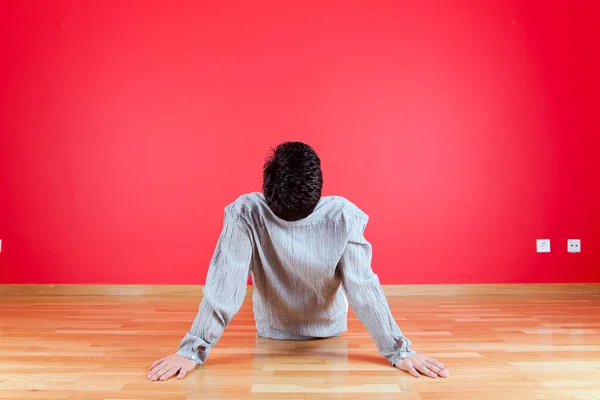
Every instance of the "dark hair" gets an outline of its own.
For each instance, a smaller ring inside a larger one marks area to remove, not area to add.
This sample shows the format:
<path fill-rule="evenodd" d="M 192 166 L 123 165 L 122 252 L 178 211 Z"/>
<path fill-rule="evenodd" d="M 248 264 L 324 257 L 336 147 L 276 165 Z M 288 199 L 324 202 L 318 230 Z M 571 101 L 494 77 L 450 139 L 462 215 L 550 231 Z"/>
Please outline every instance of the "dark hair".
<path fill-rule="evenodd" d="M 272 211 L 280 218 L 287 221 L 296 221 L 308 217 L 315 209 L 321 197 L 323 182 L 320 159 L 312 147 L 300 142 L 284 142 L 274 149 L 264 164 L 263 183 L 263 190 L 266 202 Z"/>

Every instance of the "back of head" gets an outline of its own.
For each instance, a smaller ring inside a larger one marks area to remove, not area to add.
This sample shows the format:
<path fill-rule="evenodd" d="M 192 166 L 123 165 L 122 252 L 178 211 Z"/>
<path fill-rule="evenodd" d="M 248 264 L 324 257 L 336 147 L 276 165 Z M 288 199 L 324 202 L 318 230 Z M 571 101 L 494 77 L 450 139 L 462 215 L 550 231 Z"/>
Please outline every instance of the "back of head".
<path fill-rule="evenodd" d="M 320 159 L 314 150 L 306 144 L 298 142 L 287 142 L 278 146 L 269 157 L 264 165 L 263 190 L 266 202 L 272 211 L 280 218 L 287 221 L 296 221 L 308 217 L 315 209 L 321 197 L 322 187 L 323 182 Z"/>

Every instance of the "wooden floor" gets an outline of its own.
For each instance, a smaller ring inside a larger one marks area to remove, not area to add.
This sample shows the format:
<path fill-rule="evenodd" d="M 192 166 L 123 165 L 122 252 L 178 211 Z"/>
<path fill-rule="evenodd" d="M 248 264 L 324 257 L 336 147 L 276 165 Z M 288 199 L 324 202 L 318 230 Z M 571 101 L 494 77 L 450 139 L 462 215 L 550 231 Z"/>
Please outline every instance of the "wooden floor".
<path fill-rule="evenodd" d="M 451 370 L 449 379 L 414 378 L 389 366 L 378 354 L 368 334 L 351 313 L 348 333 L 341 338 L 308 342 L 282 342 L 257 339 L 249 299 L 211 355 L 208 362 L 182 380 L 151 382 L 147 380 L 147 370 L 152 361 L 173 352 L 193 319 L 199 299 L 194 297 L 122 296 L 32 296 L 24 297 L 4 295 L 0 297 L 0 399 L 159 399 L 163 400 L 226 399 L 420 399 L 503 400 L 534 399 L 600 399 L 600 296 L 462 296 L 442 297 L 430 296 L 390 297 L 390 303 L 399 324 L 416 349 L 440 359 Z"/>

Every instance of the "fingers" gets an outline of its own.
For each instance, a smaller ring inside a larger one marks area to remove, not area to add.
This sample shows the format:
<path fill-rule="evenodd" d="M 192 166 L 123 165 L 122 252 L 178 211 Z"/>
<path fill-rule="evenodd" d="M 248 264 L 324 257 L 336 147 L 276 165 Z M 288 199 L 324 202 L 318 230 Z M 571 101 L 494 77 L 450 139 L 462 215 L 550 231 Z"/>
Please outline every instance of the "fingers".
<path fill-rule="evenodd" d="M 447 370 L 444 365 L 444 364 L 437 360 L 429 357 L 428 356 L 425 360 L 429 369 L 436 373 L 437 375 L 442 377 L 446 377 L 449 375 Z"/>
<path fill-rule="evenodd" d="M 163 374 L 170 369 L 172 365 L 168 363 L 164 363 L 158 366 L 150 373 L 149 378 L 154 381 L 158 380 Z"/>
<path fill-rule="evenodd" d="M 432 378 L 437 378 L 438 376 L 438 375 L 431 371 L 426 365 L 422 364 L 423 365 L 416 366 L 417 370 L 424 375 L 429 377 Z"/>
<path fill-rule="evenodd" d="M 412 365 L 408 367 L 407 372 L 408 372 L 413 376 L 417 378 L 420 378 L 420 374 Z"/>
<path fill-rule="evenodd" d="M 409 373 L 410 374 L 414 377 L 419 378 L 420 376 L 419 372 L 417 371 L 413 365 L 412 361 L 406 359 L 399 362 L 394 366 L 399 369 Z"/>
<path fill-rule="evenodd" d="M 445 370 L 445 368 L 444 364 L 434 358 L 426 357 L 425 361 L 429 364 L 432 364 L 439 368 L 443 370 Z"/>
<path fill-rule="evenodd" d="M 158 371 L 162 369 L 162 364 L 157 364 L 157 365 L 153 367 L 153 368 L 148 375 L 149 380 L 150 379 L 153 379 L 154 377 L 158 372 Z"/>
<path fill-rule="evenodd" d="M 435 365 L 431 364 L 427 364 L 427 368 L 438 376 L 443 377 L 447 377 L 447 372 L 443 369 L 442 369 Z"/>
<path fill-rule="evenodd" d="M 164 358 L 154 361 L 150 367 L 149 366 L 149 370 L 151 370 L 156 366 L 163 362 L 167 357 L 164 357 Z"/>
<path fill-rule="evenodd" d="M 151 372 L 148 376 L 149 379 L 153 381 L 154 381 L 158 380 L 159 376 L 163 373 L 164 369 L 165 368 L 159 368 L 152 371 Z"/>
<path fill-rule="evenodd" d="M 180 368 L 173 365 L 172 364 L 159 378 L 159 380 L 163 381 L 168 379 L 173 376 L 178 372 L 179 369 Z"/>
<path fill-rule="evenodd" d="M 184 369 L 186 368 L 181 368 L 181 369 L 177 377 L 179 379 L 183 379 L 190 370 Z"/>
<path fill-rule="evenodd" d="M 443 364 L 435 359 L 421 355 L 419 355 L 405 359 L 397 363 L 396 367 L 409 373 L 415 377 L 420 377 L 421 374 L 431 378 L 446 377 L 449 375 Z"/>

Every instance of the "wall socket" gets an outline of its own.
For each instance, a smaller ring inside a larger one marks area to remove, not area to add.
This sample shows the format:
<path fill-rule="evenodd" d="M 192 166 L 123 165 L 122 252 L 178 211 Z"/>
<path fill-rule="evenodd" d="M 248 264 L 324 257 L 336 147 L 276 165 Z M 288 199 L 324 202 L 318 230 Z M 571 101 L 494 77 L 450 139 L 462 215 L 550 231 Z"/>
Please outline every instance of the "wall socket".
<path fill-rule="evenodd" d="M 538 253 L 549 253 L 550 251 L 550 239 L 537 239 L 536 242 L 536 248 Z"/>
<path fill-rule="evenodd" d="M 567 250 L 571 253 L 576 253 L 581 252 L 581 243 L 580 239 L 568 239 L 567 242 L 568 246 Z"/>

